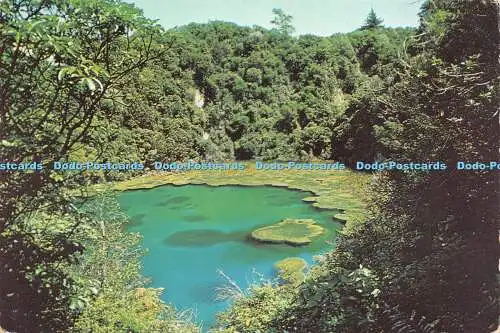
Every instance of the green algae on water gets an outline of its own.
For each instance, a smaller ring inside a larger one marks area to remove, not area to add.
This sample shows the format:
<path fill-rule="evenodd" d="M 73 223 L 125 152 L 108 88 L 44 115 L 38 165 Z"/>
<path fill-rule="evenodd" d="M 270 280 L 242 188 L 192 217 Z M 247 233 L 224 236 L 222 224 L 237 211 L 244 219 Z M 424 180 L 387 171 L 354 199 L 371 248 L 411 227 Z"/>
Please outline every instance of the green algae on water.
<path fill-rule="evenodd" d="M 267 243 L 281 243 L 296 246 L 306 245 L 312 242 L 312 239 L 324 233 L 325 229 L 319 225 L 315 223 L 315 221 L 311 219 L 292 219 L 288 218 L 274 225 L 264 227 L 254 230 L 250 235 L 251 238 L 257 241 Z"/>

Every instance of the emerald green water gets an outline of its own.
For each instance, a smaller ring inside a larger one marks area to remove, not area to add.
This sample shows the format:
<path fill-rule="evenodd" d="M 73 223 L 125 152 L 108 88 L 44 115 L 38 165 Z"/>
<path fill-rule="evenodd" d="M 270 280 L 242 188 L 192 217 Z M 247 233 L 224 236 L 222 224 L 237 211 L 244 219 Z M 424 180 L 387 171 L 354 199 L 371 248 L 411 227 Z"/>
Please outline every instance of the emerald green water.
<path fill-rule="evenodd" d="M 219 269 L 244 288 L 256 279 L 255 271 L 268 278 L 277 276 L 272 266 L 275 262 L 290 256 L 299 256 L 312 263 L 312 256 L 331 248 L 335 237 L 335 230 L 341 226 L 339 222 L 332 219 L 333 211 L 315 209 L 312 205 L 302 201 L 309 193 L 273 187 L 247 187 L 231 186 L 213 187 L 197 185 L 186 186 L 163 186 L 148 190 L 126 191 L 119 196 L 120 203 L 132 220 L 129 230 L 143 234 L 143 246 L 149 250 L 143 261 L 143 273 L 152 279 L 152 287 L 165 287 L 164 300 L 173 304 L 180 309 L 192 308 L 195 312 L 197 321 L 207 328 L 215 322 L 215 313 L 227 308 L 228 302 L 216 300 L 216 287 L 225 286 L 226 282 L 217 271 Z M 307 246 L 301 247 L 293 247 L 286 245 L 259 244 L 249 240 L 247 235 L 256 228 L 278 222 L 285 218 L 312 218 L 326 228 L 327 232 Z"/>

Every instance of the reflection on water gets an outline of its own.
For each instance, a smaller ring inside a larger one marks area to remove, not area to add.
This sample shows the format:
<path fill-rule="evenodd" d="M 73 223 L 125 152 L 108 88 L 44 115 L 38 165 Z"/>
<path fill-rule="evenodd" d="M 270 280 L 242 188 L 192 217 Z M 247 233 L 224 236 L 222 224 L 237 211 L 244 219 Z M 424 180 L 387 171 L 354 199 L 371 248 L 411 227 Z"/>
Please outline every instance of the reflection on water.
<path fill-rule="evenodd" d="M 203 221 L 207 219 L 205 216 L 201 215 L 188 215 L 183 217 L 183 220 L 189 222 L 199 222 Z M 191 208 L 190 206 L 189 208 Z"/>
<path fill-rule="evenodd" d="M 185 196 L 176 196 L 156 203 L 155 206 L 161 206 L 159 207 L 166 206 L 170 206 L 174 204 L 184 203 L 185 202 L 190 200 L 190 198 Z"/>
<path fill-rule="evenodd" d="M 199 230 L 189 230 L 176 232 L 165 239 L 164 243 L 169 245 L 176 246 L 209 246 L 224 242 L 233 241 L 240 241 L 244 239 L 248 232 L 235 232 L 227 233 L 215 230 L 205 229 L 201 229 Z"/>

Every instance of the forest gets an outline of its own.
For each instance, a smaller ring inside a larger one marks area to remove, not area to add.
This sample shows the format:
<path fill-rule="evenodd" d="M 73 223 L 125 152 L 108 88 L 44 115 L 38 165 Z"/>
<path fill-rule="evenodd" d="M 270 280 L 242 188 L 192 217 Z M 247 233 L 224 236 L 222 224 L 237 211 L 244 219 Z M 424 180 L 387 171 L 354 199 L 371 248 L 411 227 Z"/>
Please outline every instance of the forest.
<path fill-rule="evenodd" d="M 328 36 L 294 35 L 293 18 L 279 8 L 270 13 L 274 28 L 246 27 L 227 22 L 192 23 L 168 30 L 144 16 L 139 7 L 116 0 L 9 0 L 0 2 L 0 163 L 43 163 L 43 170 L 0 170 L 0 331 L 21 333 L 100 332 L 202 332 L 190 315 L 161 299 L 162 291 L 151 287 L 140 266 L 146 250 L 141 244 L 141 235 L 126 231 L 130 218 L 123 211 L 113 193 L 92 194 L 91 186 L 133 179 L 149 171 L 156 161 L 341 161 L 352 168 L 356 161 L 441 161 L 453 166 L 458 161 L 498 161 L 498 125 L 499 51 L 498 2 L 491 0 L 429 0 L 422 3 L 418 28 L 388 28 L 372 9 L 358 30 Z M 367 214 L 337 235 L 335 246 L 320 259 L 300 282 L 280 284 L 264 282 L 234 296 L 230 306 L 220 314 L 209 332 L 246 333 L 371 332 L 418 333 L 491 332 L 498 328 L 498 222 L 499 202 L 498 171 L 485 170 L 365 172 L 371 179 L 366 192 Z M 62 172 L 49 167 L 61 161 L 96 161 L 100 163 L 143 163 L 145 170 L 120 171 L 114 170 Z"/>

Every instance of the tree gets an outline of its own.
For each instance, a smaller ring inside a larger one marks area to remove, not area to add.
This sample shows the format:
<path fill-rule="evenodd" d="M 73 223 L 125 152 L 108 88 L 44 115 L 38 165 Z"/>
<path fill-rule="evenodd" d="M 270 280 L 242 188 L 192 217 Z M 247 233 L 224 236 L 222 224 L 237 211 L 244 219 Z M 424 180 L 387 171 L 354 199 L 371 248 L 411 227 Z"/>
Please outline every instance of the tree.
<path fill-rule="evenodd" d="M 377 16 L 373 8 L 372 7 L 365 21 L 365 23 L 361 28 L 361 30 L 364 30 L 378 28 L 382 26 L 383 20 Z"/>
<path fill-rule="evenodd" d="M 270 23 L 274 25 L 278 31 L 279 31 L 283 34 L 289 35 L 293 33 L 295 29 L 292 24 L 292 19 L 294 18 L 290 15 L 285 13 L 282 9 L 276 8 L 275 7 L 272 11 L 274 15 L 275 15 L 273 19 Z"/>
<path fill-rule="evenodd" d="M 75 285 L 60 268 L 73 260 L 76 253 L 82 251 L 82 246 L 72 236 L 81 222 L 67 217 L 75 212 L 69 204 L 70 198 L 63 190 L 74 181 L 74 177 L 51 172 L 48 168 L 53 162 L 68 158 L 77 145 L 89 140 L 89 132 L 96 128 L 100 119 L 112 118 L 119 88 L 125 83 L 128 75 L 144 66 L 154 55 L 154 37 L 160 31 L 155 22 L 144 19 L 134 6 L 109 0 L 81 1 L 54 0 L 44 1 L 5 1 L 0 3 L 0 132 L 0 160 L 14 163 L 31 162 L 44 163 L 45 171 L 34 170 L 30 172 L 2 171 L 0 175 L 0 278 L 0 326 L 16 332 L 54 332 L 67 331 L 76 312 L 69 306 L 74 295 Z M 36 231 L 30 224 L 30 216 L 46 211 L 60 214 L 62 218 L 49 220 Z M 39 232 L 43 235 L 41 243 L 35 237 Z"/>

